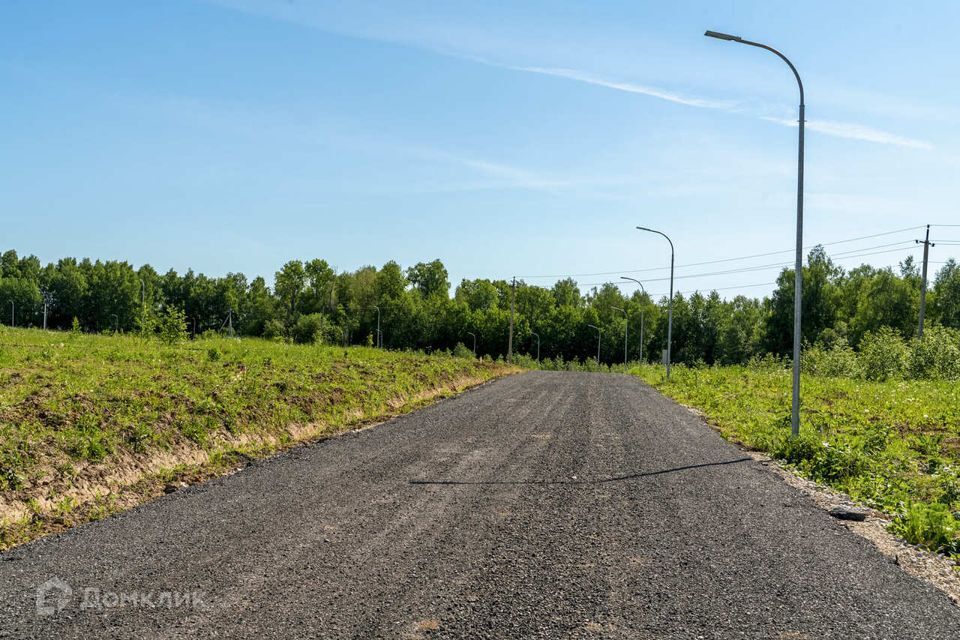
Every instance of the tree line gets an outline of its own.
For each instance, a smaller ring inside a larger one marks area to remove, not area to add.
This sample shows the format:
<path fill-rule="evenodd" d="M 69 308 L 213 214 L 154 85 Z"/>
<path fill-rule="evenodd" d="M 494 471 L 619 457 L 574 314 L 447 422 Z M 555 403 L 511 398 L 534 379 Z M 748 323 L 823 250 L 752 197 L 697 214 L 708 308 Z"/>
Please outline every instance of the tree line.
<path fill-rule="evenodd" d="M 11 249 L 0 256 L 0 317 L 5 325 L 43 327 L 45 307 L 47 328 L 105 332 L 152 332 L 172 318 L 193 336 L 211 331 L 311 343 L 382 345 L 392 349 L 453 350 L 459 343 L 472 350 L 474 333 L 478 355 L 501 357 L 507 352 L 511 299 L 515 306 L 514 350 L 536 356 L 538 339 L 541 357 L 583 361 L 596 357 L 599 326 L 601 362 L 614 363 L 624 360 L 624 326 L 629 323 L 628 360 L 659 361 L 667 337 L 667 297 L 655 300 L 641 291 L 626 295 L 612 282 L 582 292 L 573 279 L 562 279 L 547 287 L 505 280 L 463 279 L 451 298 L 448 271 L 438 259 L 404 269 L 395 262 L 337 273 L 324 259 L 288 261 L 274 276 L 272 283 L 235 272 L 215 279 L 192 271 L 159 273 L 148 264 L 135 268 L 127 262 L 66 258 L 45 265 L 35 256 L 20 257 Z M 803 340 L 806 345 L 858 347 L 867 335 L 885 327 L 908 339 L 916 335 L 921 274 L 910 257 L 896 269 L 861 266 L 847 271 L 835 265 L 821 246 L 810 251 L 803 275 Z M 793 270 L 783 269 L 771 297 L 760 299 L 740 296 L 724 301 L 717 292 L 675 295 L 673 302 L 673 360 L 680 363 L 737 364 L 765 354 L 786 355 L 792 350 Z M 960 269 L 952 258 L 938 271 L 929 286 L 926 322 L 960 329 Z M 378 308 L 382 333 L 377 335 Z"/>

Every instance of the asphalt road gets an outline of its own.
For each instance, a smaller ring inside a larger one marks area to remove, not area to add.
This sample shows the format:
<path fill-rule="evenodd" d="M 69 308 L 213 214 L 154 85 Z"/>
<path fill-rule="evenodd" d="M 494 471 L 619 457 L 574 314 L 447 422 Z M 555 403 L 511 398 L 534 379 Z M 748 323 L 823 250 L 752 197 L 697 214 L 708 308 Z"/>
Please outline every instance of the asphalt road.
<path fill-rule="evenodd" d="M 960 610 L 938 591 L 910 577 L 757 462 L 753 462 L 686 411 L 630 377 L 603 374 L 529 373 L 502 380 L 377 427 L 294 450 L 222 479 L 172 494 L 124 514 L 0 555 L 0 637 L 73 638 L 137 637 L 504 638 L 960 638 Z M 73 593 L 58 600 L 56 587 L 37 600 L 37 587 L 57 576 Z"/>

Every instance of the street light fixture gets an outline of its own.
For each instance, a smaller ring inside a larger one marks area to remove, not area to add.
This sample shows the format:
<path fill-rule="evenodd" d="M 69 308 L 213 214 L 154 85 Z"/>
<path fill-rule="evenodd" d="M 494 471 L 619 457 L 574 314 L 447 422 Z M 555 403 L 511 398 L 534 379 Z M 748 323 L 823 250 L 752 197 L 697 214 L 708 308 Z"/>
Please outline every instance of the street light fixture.
<path fill-rule="evenodd" d="M 640 316 L 641 314 L 640 342 L 639 359 L 642 364 L 643 362 L 643 354 L 644 332 L 644 311 L 641 306 Z M 621 276 L 621 279 L 631 281 L 639 285 L 643 293 L 646 294 L 644 286 L 641 281 L 631 277 Z"/>
<path fill-rule="evenodd" d="M 588 326 L 597 330 L 598 332 L 598 339 L 597 354 L 596 361 L 599 366 L 600 363 L 600 355 L 601 341 L 602 329 L 597 326 L 592 324 L 588 324 Z"/>
<path fill-rule="evenodd" d="M 804 144 L 805 104 L 803 84 L 797 69 L 785 55 L 770 46 L 731 35 L 707 30 L 704 35 L 713 38 L 740 43 L 769 51 L 777 56 L 786 63 L 796 78 L 799 90 L 799 117 L 798 172 L 796 238 L 793 347 L 793 379 L 791 421 L 791 432 L 793 436 L 799 436 L 800 372 L 801 349 L 802 265 L 803 192 L 804 174 Z"/>
<path fill-rule="evenodd" d="M 624 347 L 624 364 L 626 368 L 628 358 L 628 328 L 629 322 L 627 312 L 625 309 L 613 306 L 612 309 L 623 312 L 625 317 Z"/>
<path fill-rule="evenodd" d="M 476 357 L 476 343 L 477 341 L 476 334 L 472 332 L 467 332 L 466 331 L 467 335 L 471 335 L 473 338 L 473 353 L 475 359 Z"/>
<path fill-rule="evenodd" d="M 666 370 L 666 379 L 670 380 L 671 364 L 672 332 L 672 312 L 674 279 L 674 246 L 671 239 L 663 232 L 644 227 L 638 226 L 638 230 L 649 232 L 661 235 L 669 242 L 671 249 L 670 286 L 668 305 L 668 324 L 667 345 Z"/>

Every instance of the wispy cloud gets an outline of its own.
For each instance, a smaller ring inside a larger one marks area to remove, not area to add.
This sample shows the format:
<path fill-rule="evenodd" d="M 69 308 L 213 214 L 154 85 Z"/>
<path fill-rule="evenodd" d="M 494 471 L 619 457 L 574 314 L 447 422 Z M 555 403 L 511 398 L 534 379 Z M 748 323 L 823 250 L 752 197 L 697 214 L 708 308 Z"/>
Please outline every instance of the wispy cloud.
<path fill-rule="evenodd" d="M 533 170 L 511 164 L 458 154 L 431 148 L 408 148 L 406 153 L 422 159 L 468 169 L 484 177 L 486 181 L 469 187 L 475 189 L 500 188 L 518 189 L 558 194 L 585 188 L 606 187 L 611 188 L 632 186 L 638 184 L 639 180 L 636 176 L 603 174 L 599 175 L 585 175 L 578 173 L 573 175 Z"/>
<path fill-rule="evenodd" d="M 608 77 L 582 69 L 505 62 L 504 58 L 515 58 L 515 40 L 492 40 L 488 38 L 476 38 L 476 31 L 448 24 L 439 27 L 421 22 L 403 23 L 399 16 L 390 14 L 394 18 L 378 28 L 369 24 L 345 26 L 332 18 L 330 12 L 318 12 L 307 5 L 259 0 L 207 0 L 224 7 L 296 23 L 334 33 L 429 51 L 439 55 L 504 69 L 527 73 L 556 77 L 622 92 L 645 96 L 685 106 L 748 115 L 785 126 L 798 126 L 793 120 L 765 115 L 761 110 L 748 108 L 735 101 L 710 98 L 680 92 L 672 89 Z M 810 119 L 806 127 L 812 131 L 833 137 L 930 151 L 934 146 L 928 142 L 876 129 L 863 124 Z"/>
<path fill-rule="evenodd" d="M 732 111 L 736 109 L 736 103 L 729 101 L 720 101 L 684 95 L 679 93 L 656 87 L 629 82 L 610 80 L 606 79 L 573 69 L 542 67 L 532 67 L 497 65 L 514 70 L 564 78 L 624 92 L 644 95 L 675 103 L 693 107 Z"/>
<path fill-rule="evenodd" d="M 809 120 L 805 123 L 807 129 L 835 137 L 865 141 L 874 143 L 926 150 L 933 150 L 933 145 L 925 141 L 902 136 L 869 127 L 861 124 L 823 120 Z M 798 123 L 792 120 L 766 116 L 762 119 L 786 126 L 797 127 Z"/>
<path fill-rule="evenodd" d="M 513 70 L 563 78 L 619 91 L 647 96 L 691 107 L 719 110 L 731 113 L 745 113 L 745 109 L 734 101 L 715 100 L 679 93 L 666 89 L 624 81 L 608 79 L 575 69 L 503 65 L 475 59 L 475 61 Z M 876 129 L 862 124 L 824 120 L 808 120 L 806 126 L 810 130 L 834 137 L 923 150 L 933 150 L 933 145 L 925 141 L 907 137 Z M 789 119 L 766 116 L 760 116 L 763 120 L 790 127 L 797 127 L 797 122 Z"/>

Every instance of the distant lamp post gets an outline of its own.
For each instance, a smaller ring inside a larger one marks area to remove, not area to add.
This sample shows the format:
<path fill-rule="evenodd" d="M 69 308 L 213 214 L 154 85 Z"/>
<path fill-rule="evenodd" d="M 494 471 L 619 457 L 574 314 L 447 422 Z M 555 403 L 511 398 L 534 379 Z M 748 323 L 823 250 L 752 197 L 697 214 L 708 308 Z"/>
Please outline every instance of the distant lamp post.
<path fill-rule="evenodd" d="M 805 104 L 803 84 L 797 70 L 790 60 L 780 52 L 767 45 L 747 40 L 740 37 L 713 31 L 705 31 L 705 36 L 764 49 L 774 54 L 784 61 L 793 73 L 799 87 L 799 120 L 798 171 L 796 234 L 794 313 L 793 357 L 793 376 L 791 430 L 793 436 L 799 436 L 800 372 L 801 348 L 802 266 L 803 191 L 804 173 L 804 144 Z"/>
<path fill-rule="evenodd" d="M 623 312 L 625 317 L 624 345 L 624 364 L 626 368 L 628 360 L 628 327 L 629 323 L 627 311 L 625 309 L 617 307 L 612 307 L 612 309 Z"/>
<path fill-rule="evenodd" d="M 532 335 L 536 337 L 537 341 L 537 354 L 536 359 L 539 364 L 540 358 L 540 338 L 539 334 L 535 332 L 531 332 Z"/>
<path fill-rule="evenodd" d="M 670 286 L 668 305 L 668 323 L 666 368 L 666 379 L 670 380 L 671 364 L 672 332 L 672 312 L 674 279 L 674 246 L 671 239 L 663 232 L 648 228 L 637 226 L 638 230 L 649 232 L 661 235 L 669 242 L 671 249 Z"/>
<path fill-rule="evenodd" d="M 471 332 L 466 332 L 468 336 L 469 335 L 472 336 L 473 340 L 473 353 L 475 359 L 476 357 L 476 352 L 477 338 L 475 333 Z"/>
<path fill-rule="evenodd" d="M 588 324 L 588 326 L 597 330 L 598 334 L 597 352 L 596 361 L 599 366 L 600 363 L 600 355 L 601 341 L 602 329 L 596 325 Z"/>
<path fill-rule="evenodd" d="M 643 362 L 644 327 L 644 312 L 641 306 L 641 317 L 640 340 L 639 359 L 642 364 Z M 631 277 L 621 276 L 621 279 L 631 281 L 639 285 L 643 293 L 646 294 L 644 286 L 641 281 Z"/>
<path fill-rule="evenodd" d="M 379 306 L 375 305 L 373 308 L 377 310 L 377 330 L 376 328 L 377 336 L 377 344 L 378 348 L 382 348 L 382 342 L 381 325 L 380 321 L 381 317 L 381 311 Z"/>

